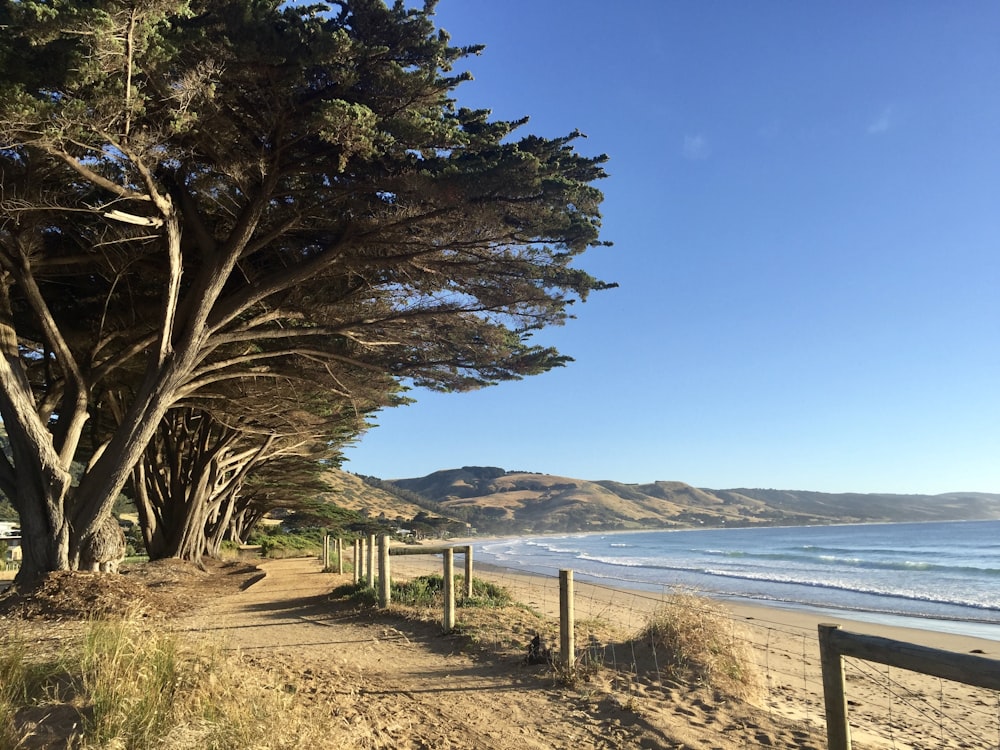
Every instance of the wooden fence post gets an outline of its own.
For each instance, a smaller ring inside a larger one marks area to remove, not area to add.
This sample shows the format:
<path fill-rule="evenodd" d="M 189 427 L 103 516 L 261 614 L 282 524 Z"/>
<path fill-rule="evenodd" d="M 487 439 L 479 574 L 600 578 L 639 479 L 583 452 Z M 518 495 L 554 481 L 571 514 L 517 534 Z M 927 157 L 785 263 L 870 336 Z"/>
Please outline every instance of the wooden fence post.
<path fill-rule="evenodd" d="M 465 598 L 472 598 L 473 594 L 473 549 L 472 545 L 467 545 L 465 548 Z"/>
<path fill-rule="evenodd" d="M 379 585 L 379 592 L 378 596 L 379 606 L 384 608 L 389 606 L 391 595 L 391 586 L 389 562 L 389 535 L 383 534 L 379 536 L 379 558 L 378 563 Z"/>
<path fill-rule="evenodd" d="M 340 576 L 344 573 L 344 562 L 343 557 L 344 547 L 342 538 L 338 537 L 336 540 L 337 566 L 337 571 Z"/>
<path fill-rule="evenodd" d="M 358 583 L 363 585 L 366 578 L 365 568 L 366 558 L 366 545 L 367 539 L 365 536 L 361 536 L 356 540 L 357 550 L 357 555 L 356 559 L 357 563 L 358 579 Z"/>
<path fill-rule="evenodd" d="M 330 534 L 325 534 L 323 539 L 322 554 L 321 553 L 322 568 L 323 572 L 327 572 L 330 567 Z"/>
<path fill-rule="evenodd" d="M 359 537 L 354 540 L 353 573 L 353 581 L 355 585 L 360 583 L 361 579 L 363 560 L 361 550 L 361 541 Z"/>
<path fill-rule="evenodd" d="M 455 626 L 455 598 L 454 575 L 454 550 L 450 548 L 444 551 L 443 571 L 444 601 L 443 627 L 445 632 L 451 632 Z"/>
<path fill-rule="evenodd" d="M 575 618 L 574 607 L 574 583 L 572 570 L 559 570 L 560 607 L 560 654 L 562 662 L 571 672 L 575 668 L 575 661 L 574 622 Z"/>
<path fill-rule="evenodd" d="M 366 582 L 368 588 L 374 588 L 375 584 L 376 548 L 376 538 L 374 534 L 369 534 L 367 541 Z"/>
<path fill-rule="evenodd" d="M 818 629 L 827 730 L 828 750 L 851 750 L 852 745 L 848 720 L 843 661 L 842 655 L 831 641 L 831 633 L 840 629 L 841 625 L 831 624 L 819 624 Z"/>

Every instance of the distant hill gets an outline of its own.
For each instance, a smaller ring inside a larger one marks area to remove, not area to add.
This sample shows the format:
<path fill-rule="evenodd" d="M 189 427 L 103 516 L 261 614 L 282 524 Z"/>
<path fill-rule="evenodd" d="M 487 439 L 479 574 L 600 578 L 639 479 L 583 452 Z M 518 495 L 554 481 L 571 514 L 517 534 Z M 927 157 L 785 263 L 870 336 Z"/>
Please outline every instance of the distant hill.
<path fill-rule="evenodd" d="M 339 507 L 359 512 L 363 515 L 374 518 L 383 517 L 393 520 L 398 518 L 409 519 L 426 509 L 402 499 L 396 494 L 368 485 L 358 476 L 338 470 L 331 470 L 324 476 L 324 480 L 331 488 L 325 497 L 328 501 Z"/>
<path fill-rule="evenodd" d="M 837 519 L 854 519 L 861 521 L 917 522 L 923 521 L 984 520 L 1000 518 L 1000 495 L 974 492 L 930 495 L 880 494 L 845 493 L 837 494 L 803 491 L 789 491 L 753 489 L 714 490 L 721 497 L 748 498 L 762 502 L 778 511 L 792 510 Z"/>
<path fill-rule="evenodd" d="M 435 472 L 420 478 L 381 480 L 364 477 L 370 491 L 381 487 L 379 505 L 365 499 L 373 508 L 386 502 L 386 516 L 410 516 L 415 507 L 467 522 L 484 533 L 565 532 L 708 526 L 741 526 L 1000 519 L 1000 494 L 976 493 L 953 493 L 938 495 L 844 494 L 743 488 L 720 490 L 697 488 L 677 481 L 659 481 L 647 484 L 629 484 L 611 481 L 593 481 L 489 467 L 466 467 Z M 401 510 L 397 513 L 385 495 L 396 492 Z"/>

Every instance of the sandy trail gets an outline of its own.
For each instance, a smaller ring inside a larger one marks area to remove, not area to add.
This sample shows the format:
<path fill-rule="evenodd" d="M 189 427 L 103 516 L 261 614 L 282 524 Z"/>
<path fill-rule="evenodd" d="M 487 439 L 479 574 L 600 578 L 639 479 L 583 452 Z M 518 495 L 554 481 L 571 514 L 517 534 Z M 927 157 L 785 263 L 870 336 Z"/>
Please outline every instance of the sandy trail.
<path fill-rule="evenodd" d="M 323 573 L 316 559 L 267 561 L 261 565 L 265 577 L 240 593 L 223 597 L 197 614 L 177 622 L 177 629 L 218 639 L 253 662 L 292 675 L 309 685 L 303 698 L 321 704 L 329 722 L 329 736 L 343 747 L 363 748 L 490 748 L 498 750 L 609 748 L 729 749 L 764 746 L 808 750 L 822 746 L 819 734 L 744 707 L 684 694 L 671 687 L 640 686 L 625 696 L 603 684 L 568 687 L 558 684 L 544 667 L 525 666 L 520 660 L 483 658 L 461 652 L 459 640 L 443 635 L 438 625 L 407 622 L 376 612 L 361 613 L 332 605 L 327 598 L 332 589 L 351 580 L 349 576 Z"/>

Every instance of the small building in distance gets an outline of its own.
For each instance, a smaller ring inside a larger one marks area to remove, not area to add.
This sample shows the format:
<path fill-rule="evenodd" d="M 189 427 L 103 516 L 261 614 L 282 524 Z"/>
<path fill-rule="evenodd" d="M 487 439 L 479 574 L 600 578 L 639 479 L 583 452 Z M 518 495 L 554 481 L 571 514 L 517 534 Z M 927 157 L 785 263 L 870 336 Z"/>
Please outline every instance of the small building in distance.
<path fill-rule="evenodd" d="M 0 521 L 0 543 L 6 544 L 6 554 L 0 562 L 5 568 L 7 562 L 18 562 L 22 559 L 21 540 L 21 535 L 19 523 L 15 522 Z"/>

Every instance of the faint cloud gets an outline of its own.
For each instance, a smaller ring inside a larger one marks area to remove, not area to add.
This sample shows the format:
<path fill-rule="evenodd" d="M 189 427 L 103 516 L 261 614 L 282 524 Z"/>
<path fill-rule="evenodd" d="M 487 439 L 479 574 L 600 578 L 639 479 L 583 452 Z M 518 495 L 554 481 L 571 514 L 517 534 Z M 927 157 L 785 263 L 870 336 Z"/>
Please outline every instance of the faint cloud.
<path fill-rule="evenodd" d="M 891 128 L 893 124 L 893 108 L 887 105 L 879 114 L 876 118 L 869 123 L 867 131 L 870 135 L 879 135 L 888 132 Z"/>
<path fill-rule="evenodd" d="M 708 158 L 712 152 L 707 138 L 702 134 L 696 134 L 694 135 L 685 135 L 682 150 L 683 157 L 690 160 L 702 160 Z"/>

